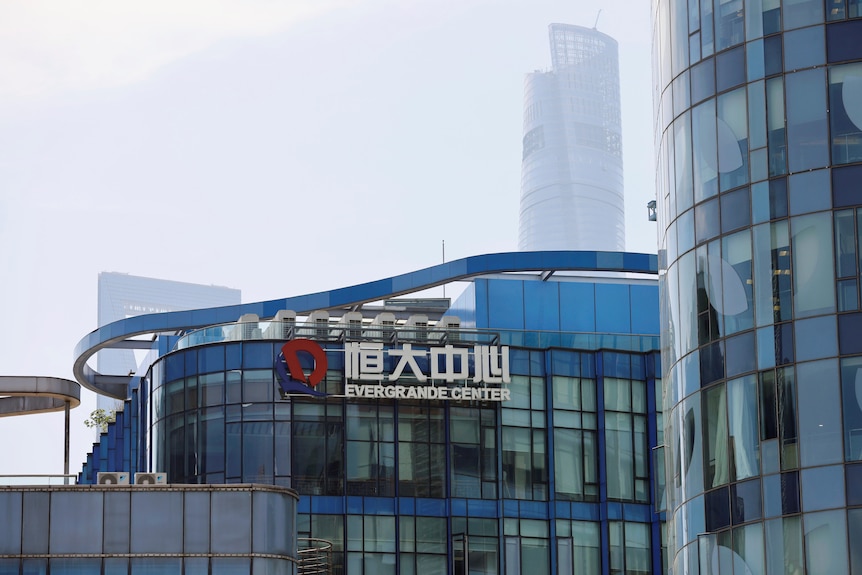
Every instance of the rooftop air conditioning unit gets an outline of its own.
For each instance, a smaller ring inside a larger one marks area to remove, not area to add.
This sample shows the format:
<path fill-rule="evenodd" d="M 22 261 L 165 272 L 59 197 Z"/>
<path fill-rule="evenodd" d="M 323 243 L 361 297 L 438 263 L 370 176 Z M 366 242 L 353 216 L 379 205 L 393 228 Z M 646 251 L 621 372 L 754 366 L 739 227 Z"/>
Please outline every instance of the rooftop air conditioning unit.
<path fill-rule="evenodd" d="M 409 337 L 418 341 L 423 341 L 427 340 L 428 324 L 428 318 L 426 315 L 419 314 L 415 315 L 410 315 L 404 324 L 412 329 L 406 331 Z"/>
<path fill-rule="evenodd" d="M 97 484 L 102 485 L 129 485 L 129 473 L 125 472 L 98 472 L 97 477 Z"/>
<path fill-rule="evenodd" d="M 136 472 L 134 478 L 135 485 L 163 485 L 167 484 L 167 480 L 166 473 L 160 472 Z"/>
<path fill-rule="evenodd" d="M 372 326 L 379 326 L 379 329 L 369 333 L 370 336 L 382 339 L 388 342 L 394 339 L 395 332 L 396 318 L 394 314 L 390 312 L 381 312 L 371 322 Z"/>

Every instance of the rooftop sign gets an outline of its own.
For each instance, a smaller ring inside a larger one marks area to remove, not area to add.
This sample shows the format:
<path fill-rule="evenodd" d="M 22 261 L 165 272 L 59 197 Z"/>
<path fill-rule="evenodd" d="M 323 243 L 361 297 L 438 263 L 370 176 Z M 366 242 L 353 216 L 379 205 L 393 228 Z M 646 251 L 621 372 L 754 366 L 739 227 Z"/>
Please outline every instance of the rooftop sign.
<path fill-rule="evenodd" d="M 505 401 L 510 400 L 510 389 L 501 386 L 510 382 L 509 346 L 481 345 L 458 347 L 453 345 L 413 347 L 410 343 L 387 348 L 380 342 L 346 342 L 343 350 L 333 349 L 324 350 L 317 342 L 306 339 L 296 339 L 285 343 L 275 361 L 275 368 L 283 393 L 302 393 L 315 396 L 328 395 L 315 389 L 325 376 L 328 366 L 327 353 L 344 353 L 344 393 L 345 397 L 368 398 L 454 400 Z M 300 351 L 309 354 L 312 360 L 312 370 L 307 374 L 303 371 L 299 356 Z"/>

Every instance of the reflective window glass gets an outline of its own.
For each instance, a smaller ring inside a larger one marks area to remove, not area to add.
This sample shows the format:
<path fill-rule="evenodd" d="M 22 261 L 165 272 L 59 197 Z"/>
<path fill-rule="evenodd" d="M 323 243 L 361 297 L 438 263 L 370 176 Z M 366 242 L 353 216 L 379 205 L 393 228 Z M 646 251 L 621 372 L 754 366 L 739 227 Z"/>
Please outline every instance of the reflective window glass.
<path fill-rule="evenodd" d="M 763 39 L 759 39 L 755 41 L 749 42 L 746 46 L 747 80 L 750 82 L 761 79 L 765 76 Z"/>
<path fill-rule="evenodd" d="M 787 72 L 796 70 L 826 64 L 824 26 L 815 26 L 799 30 L 789 31 L 784 34 L 784 56 L 785 62 L 784 67 Z"/>
<path fill-rule="evenodd" d="M 768 573 L 784 574 L 803 573 L 803 546 L 801 517 L 787 517 L 787 518 L 771 520 L 764 523 L 766 546 L 766 564 Z"/>
<path fill-rule="evenodd" d="M 713 59 L 708 59 L 696 65 L 691 68 L 691 99 L 692 103 L 697 103 L 711 96 L 715 93 L 715 65 Z"/>
<path fill-rule="evenodd" d="M 832 138 L 832 163 L 838 164 L 862 161 L 862 64 L 851 64 L 832 67 L 829 72 L 830 117 Z"/>
<path fill-rule="evenodd" d="M 718 169 L 715 101 L 711 100 L 693 109 L 692 114 L 692 142 L 694 150 L 693 160 L 694 190 L 695 202 L 699 202 L 715 195 L 718 191 L 717 179 Z"/>
<path fill-rule="evenodd" d="M 721 192 L 748 183 L 748 122 L 746 106 L 746 89 L 740 89 L 729 93 L 719 96 L 717 105 L 718 115 L 717 122 L 718 170 L 720 172 Z"/>
<path fill-rule="evenodd" d="M 764 62 L 765 74 L 767 77 L 779 74 L 783 71 L 783 57 L 782 36 L 774 36 L 764 39 Z"/>
<path fill-rule="evenodd" d="M 834 266 L 831 213 L 823 213 L 795 217 L 791 220 L 794 300 L 795 317 L 803 317 L 835 311 Z"/>
<path fill-rule="evenodd" d="M 836 356 L 838 352 L 836 317 L 831 315 L 796 321 L 794 325 L 796 349 L 796 361 L 805 361 Z"/>
<path fill-rule="evenodd" d="M 844 471 L 843 466 L 835 465 L 801 470 L 803 512 L 823 510 L 845 506 Z"/>
<path fill-rule="evenodd" d="M 842 392 L 844 425 L 845 459 L 849 461 L 862 461 L 862 357 L 841 359 Z"/>
<path fill-rule="evenodd" d="M 731 459 L 732 467 L 732 478 L 739 481 L 760 474 L 759 456 L 758 409 L 757 399 L 758 395 L 757 377 L 751 375 L 740 379 L 732 380 L 727 383 L 728 419 L 730 445 L 733 455 Z"/>
<path fill-rule="evenodd" d="M 751 234 L 746 230 L 741 232 L 723 237 L 721 241 L 721 249 L 722 255 L 720 260 L 710 260 L 711 264 L 720 265 L 720 270 L 722 298 L 719 311 L 724 317 L 725 335 L 749 329 L 754 326 L 752 260 Z M 747 208 L 748 204 L 747 197 L 742 209 Z M 711 278 L 714 275 L 711 269 Z"/>
<path fill-rule="evenodd" d="M 797 364 L 797 372 L 799 395 L 799 433 L 801 445 L 801 463 L 803 467 L 836 463 L 843 460 L 841 420 L 834 415 L 840 412 L 840 403 L 838 379 L 838 360 L 824 360 L 815 362 Z"/>
<path fill-rule="evenodd" d="M 787 154 L 785 138 L 785 115 L 783 78 L 779 77 L 767 80 L 766 85 L 767 113 L 768 146 L 769 154 L 769 176 L 775 176 L 785 174 L 787 170 Z"/>
<path fill-rule="evenodd" d="M 752 149 L 758 149 L 766 146 L 767 141 L 766 136 L 766 106 L 765 85 L 763 81 L 758 81 L 747 85 L 748 101 L 749 147 Z"/>
<path fill-rule="evenodd" d="M 804 530 L 805 552 L 807 568 L 806 573 L 810 575 L 828 575 L 834 573 L 849 573 L 845 511 L 841 510 L 805 514 L 803 521 Z"/>
<path fill-rule="evenodd" d="M 824 21 L 823 4 L 822 0 L 783 0 L 782 5 L 784 11 L 783 18 L 783 25 L 785 30 L 802 27 L 807 25 L 819 23 Z"/>
<path fill-rule="evenodd" d="M 823 69 L 813 69 L 786 75 L 787 120 L 788 166 L 792 173 L 826 166 L 829 161 L 826 94 L 825 85 L 825 73 Z"/>
<path fill-rule="evenodd" d="M 795 174 L 789 177 L 789 205 L 791 215 L 795 215 L 823 210 L 831 208 L 831 186 L 830 173 L 828 169 Z"/>

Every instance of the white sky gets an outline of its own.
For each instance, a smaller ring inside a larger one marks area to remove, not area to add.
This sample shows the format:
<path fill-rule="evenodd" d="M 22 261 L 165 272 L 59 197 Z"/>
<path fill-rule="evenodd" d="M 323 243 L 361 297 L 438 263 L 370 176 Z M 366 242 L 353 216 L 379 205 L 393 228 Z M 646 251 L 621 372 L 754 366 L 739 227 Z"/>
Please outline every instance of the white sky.
<path fill-rule="evenodd" d="M 646 202 L 654 197 L 649 1 L 577 2 L 563 0 L 137 0 L 118 3 L 110 0 L 0 0 L 0 318 L 0 375 L 46 375 L 71 378 L 74 345 L 96 326 L 97 273 L 107 271 L 240 288 L 245 302 L 290 296 L 382 278 L 439 263 L 444 239 L 447 259 L 516 249 L 524 74 L 550 66 L 547 27 L 552 21 L 592 26 L 601 7 L 598 28 L 620 42 L 628 251 L 655 252 L 655 225 L 646 221 Z M 47 414 L 0 420 L 0 473 L 62 473 L 63 414 Z M 84 390 L 84 402 L 72 414 L 71 472 L 78 472 L 95 436 L 81 422 L 95 406 L 95 396 Z"/>

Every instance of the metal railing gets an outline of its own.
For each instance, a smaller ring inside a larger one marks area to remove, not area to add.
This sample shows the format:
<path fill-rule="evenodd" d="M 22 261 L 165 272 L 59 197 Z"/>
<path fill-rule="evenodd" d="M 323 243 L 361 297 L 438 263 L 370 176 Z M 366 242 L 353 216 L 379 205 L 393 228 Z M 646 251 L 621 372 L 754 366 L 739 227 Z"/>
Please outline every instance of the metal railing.
<path fill-rule="evenodd" d="M 471 345 L 509 345 L 515 347 L 537 348 L 560 347 L 585 350 L 611 349 L 617 351 L 647 352 L 660 350 L 659 334 L 641 334 L 515 330 L 492 330 L 425 327 L 364 325 L 359 327 L 332 324 L 319 326 L 290 322 L 260 321 L 252 323 L 231 323 L 208 327 L 185 334 L 176 342 L 174 349 L 179 350 L 206 344 L 234 341 L 265 340 L 287 340 L 297 338 L 308 338 L 324 342 L 363 341 L 384 341 L 393 345 L 406 343 L 430 345 L 442 345 L 453 343 L 464 346 Z"/>
<path fill-rule="evenodd" d="M 298 567 L 297 571 L 298 575 L 330 575 L 332 567 L 332 543 L 326 540 L 315 538 L 298 538 Z"/>
<path fill-rule="evenodd" d="M 0 486 L 45 486 L 68 485 L 75 485 L 77 481 L 77 475 L 67 474 L 6 474 L 0 476 Z"/>

